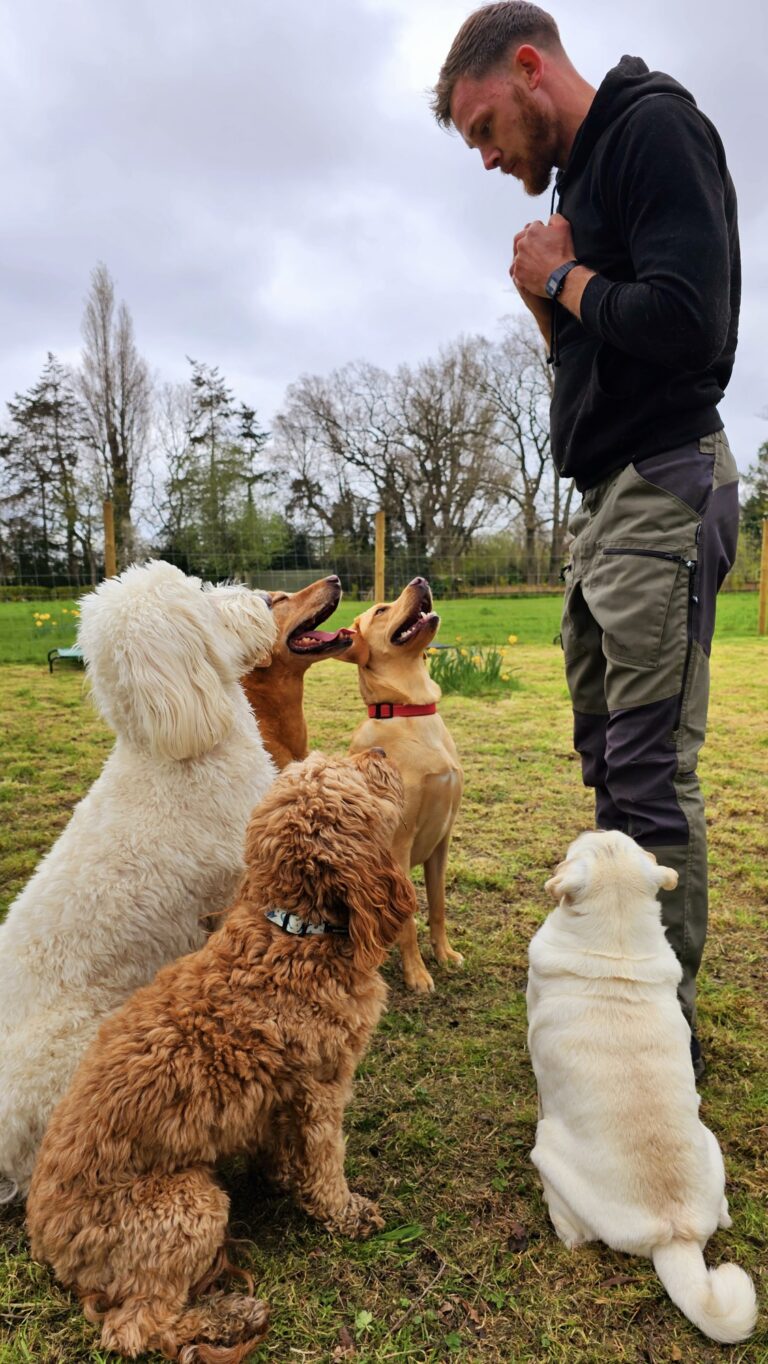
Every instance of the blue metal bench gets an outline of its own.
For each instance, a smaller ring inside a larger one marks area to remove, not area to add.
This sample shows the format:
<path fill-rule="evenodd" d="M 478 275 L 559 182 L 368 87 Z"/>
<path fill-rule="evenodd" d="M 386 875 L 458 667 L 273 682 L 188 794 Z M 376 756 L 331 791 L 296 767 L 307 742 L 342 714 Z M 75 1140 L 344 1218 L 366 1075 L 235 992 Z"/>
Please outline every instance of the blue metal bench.
<path fill-rule="evenodd" d="M 72 659 L 79 665 L 84 666 L 84 661 L 82 649 L 79 645 L 75 645 L 69 648 L 55 648 L 48 651 L 48 661 L 50 674 L 53 672 L 53 664 L 56 659 Z"/>

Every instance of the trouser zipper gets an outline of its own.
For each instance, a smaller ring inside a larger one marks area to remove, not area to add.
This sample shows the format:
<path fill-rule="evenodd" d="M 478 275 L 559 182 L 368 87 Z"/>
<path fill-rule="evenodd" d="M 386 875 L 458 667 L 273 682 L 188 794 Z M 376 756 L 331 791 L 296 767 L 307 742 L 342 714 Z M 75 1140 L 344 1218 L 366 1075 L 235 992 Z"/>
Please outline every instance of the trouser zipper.
<path fill-rule="evenodd" d="M 600 551 L 604 555 L 627 555 L 658 558 L 683 564 L 690 572 L 696 568 L 696 561 L 690 560 L 679 554 L 664 551 L 636 548 L 612 547 L 605 547 Z"/>
<path fill-rule="evenodd" d="M 680 559 L 687 565 L 689 573 L 689 583 L 687 617 L 687 647 L 681 686 L 675 719 L 675 730 L 679 730 L 682 717 L 682 712 L 691 660 L 694 639 L 693 634 L 693 625 L 694 609 L 698 604 L 698 596 L 696 592 L 696 578 L 698 565 L 697 561 Z M 696 528 L 695 541 L 698 547 L 703 523 L 699 522 Z"/>

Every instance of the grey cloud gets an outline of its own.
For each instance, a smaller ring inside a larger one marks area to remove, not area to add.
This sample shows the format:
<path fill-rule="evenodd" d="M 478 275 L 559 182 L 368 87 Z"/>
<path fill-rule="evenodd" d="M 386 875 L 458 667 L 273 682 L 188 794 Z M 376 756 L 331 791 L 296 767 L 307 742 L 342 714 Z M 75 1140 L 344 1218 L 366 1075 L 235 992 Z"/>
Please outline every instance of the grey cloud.
<path fill-rule="evenodd" d="M 518 308 L 507 277 L 512 238 L 521 223 L 548 212 L 547 200 L 530 201 L 514 183 L 482 173 L 477 157 L 435 126 L 424 95 L 468 6 L 436 0 L 332 0 L 327 6 L 271 3 L 98 0 L 35 0 L 26 7 L 4 0 L 4 45 L 0 54 L 0 113 L 6 133 L 0 151 L 4 204 L 0 233 L 4 324 L 0 336 L 0 400 L 35 380 L 49 347 L 67 358 L 77 351 L 82 303 L 92 265 L 103 258 L 133 312 L 138 342 L 153 368 L 166 378 L 183 377 L 186 353 L 217 363 L 268 424 L 291 380 L 362 356 L 387 367 L 425 355 L 460 333 L 493 333 L 501 316 Z M 763 243 L 759 95 L 766 20 L 761 8 L 737 4 L 726 28 L 710 0 L 584 5 L 566 0 L 555 11 L 576 64 L 596 83 L 625 50 L 636 52 L 686 82 L 723 133 L 740 196 L 747 288 L 742 352 L 725 407 L 744 464 L 768 431 L 756 415 L 768 402 L 758 346 L 768 323 L 768 270 Z"/>

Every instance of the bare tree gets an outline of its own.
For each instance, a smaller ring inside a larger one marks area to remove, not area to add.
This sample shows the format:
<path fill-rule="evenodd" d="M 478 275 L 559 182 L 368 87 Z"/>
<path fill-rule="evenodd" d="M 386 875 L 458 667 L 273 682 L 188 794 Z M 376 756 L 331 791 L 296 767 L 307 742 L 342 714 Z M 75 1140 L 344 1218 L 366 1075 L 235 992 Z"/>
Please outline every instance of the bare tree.
<path fill-rule="evenodd" d="M 387 512 L 390 536 L 405 548 L 411 565 L 426 568 L 428 560 L 462 554 L 477 529 L 493 517 L 501 499 L 503 474 L 494 445 L 494 413 L 479 390 L 474 341 L 462 340 L 443 350 L 437 358 L 414 367 L 403 365 L 392 375 L 367 363 L 350 364 L 326 377 L 305 376 L 288 390 L 285 408 L 275 421 L 275 451 L 291 472 L 292 507 L 311 512 L 335 535 L 343 528 L 352 539 L 369 524 L 371 512 L 378 506 Z"/>
<path fill-rule="evenodd" d="M 401 443 L 409 475 L 403 488 L 406 515 L 433 557 L 445 560 L 461 554 L 470 546 L 474 533 L 496 520 L 504 482 L 495 439 L 493 407 L 484 392 L 477 364 L 478 339 L 466 337 L 443 349 L 436 360 L 425 362 L 413 369 L 403 365 L 396 373 L 395 384 Z"/>
<path fill-rule="evenodd" d="M 397 433 L 391 413 L 391 377 L 384 371 L 367 363 L 352 363 L 324 378 L 306 375 L 288 388 L 285 407 L 275 420 L 274 455 L 277 463 L 287 469 L 290 494 L 289 511 L 309 513 L 334 537 L 344 538 L 350 546 L 358 547 L 362 538 L 367 538 L 371 510 L 380 505 L 395 516 L 397 498 L 393 483 L 393 460 Z"/>
<path fill-rule="evenodd" d="M 152 466 L 149 473 L 150 497 L 154 520 L 161 542 L 174 544 L 186 523 L 189 513 L 187 502 L 188 483 L 187 476 L 190 454 L 190 435 L 193 425 L 193 390 L 189 384 L 165 383 L 155 392 L 153 434 L 154 453 L 158 456 L 158 467 Z"/>
<path fill-rule="evenodd" d="M 86 440 L 102 462 L 106 491 L 113 501 L 118 568 L 125 567 L 130 558 L 133 546 L 132 506 L 137 473 L 146 454 L 151 402 L 151 383 L 148 367 L 136 348 L 131 316 L 124 302 L 116 310 L 114 286 L 106 266 L 99 263 L 92 273 L 90 291 L 86 301 L 82 327 L 84 340 L 79 383 L 87 414 Z"/>
<path fill-rule="evenodd" d="M 564 536 L 573 487 L 565 489 L 551 459 L 549 413 L 552 391 L 552 377 L 538 329 L 526 320 L 509 322 L 501 342 L 480 344 L 479 366 L 481 391 L 494 410 L 496 439 L 506 467 L 508 501 L 519 509 L 525 541 L 525 576 L 528 583 L 537 583 L 539 576 L 539 548 L 543 526 L 550 524 L 547 575 L 548 582 L 556 582 L 559 574 Z"/>

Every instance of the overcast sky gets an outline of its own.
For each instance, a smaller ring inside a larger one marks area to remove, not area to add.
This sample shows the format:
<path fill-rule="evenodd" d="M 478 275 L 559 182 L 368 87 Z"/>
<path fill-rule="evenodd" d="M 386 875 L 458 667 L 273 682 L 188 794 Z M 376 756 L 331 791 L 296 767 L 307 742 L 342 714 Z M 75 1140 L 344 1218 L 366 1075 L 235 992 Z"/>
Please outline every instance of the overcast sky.
<path fill-rule="evenodd" d="M 79 351 L 82 304 L 94 263 L 104 260 L 133 315 L 139 347 L 160 379 L 186 379 L 185 354 L 220 366 L 239 397 L 253 404 L 268 427 L 288 384 L 304 372 L 324 373 L 351 359 L 366 359 L 386 367 L 426 357 L 463 332 L 497 336 L 500 318 L 520 309 L 507 275 L 513 235 L 525 222 L 548 214 L 548 199 L 529 200 L 516 181 L 483 171 L 479 155 L 435 125 L 425 95 L 472 0 L 216 0 L 0 0 L 1 236 L 0 402 L 36 381 L 49 349 L 73 362 Z M 595 86 L 625 52 L 681 79 L 720 129 L 739 196 L 744 277 L 741 341 L 736 368 L 722 411 L 738 463 L 746 469 L 768 432 L 768 194 L 766 190 L 765 66 L 768 55 L 768 8 L 759 0 L 561 0 L 552 7 L 566 47 L 581 73 Z"/>

